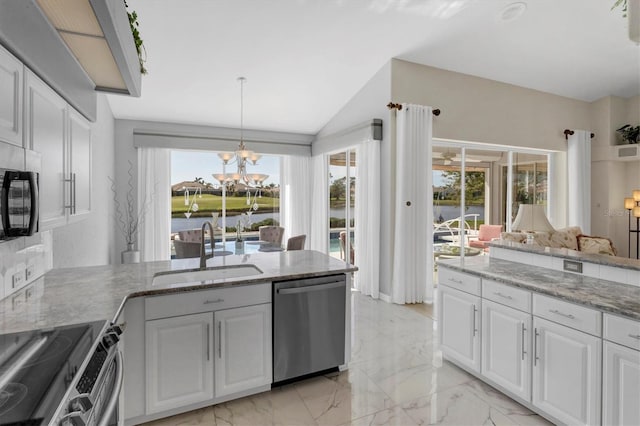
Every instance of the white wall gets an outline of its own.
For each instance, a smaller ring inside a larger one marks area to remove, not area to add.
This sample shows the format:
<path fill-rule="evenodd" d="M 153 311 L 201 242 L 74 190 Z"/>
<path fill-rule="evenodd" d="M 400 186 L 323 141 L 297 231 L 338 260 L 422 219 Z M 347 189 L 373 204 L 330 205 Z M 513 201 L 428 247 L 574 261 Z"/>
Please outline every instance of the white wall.
<path fill-rule="evenodd" d="M 106 176 L 114 176 L 114 118 L 105 96 L 101 94 L 98 97 L 96 122 L 91 124 L 92 150 L 92 210 L 88 218 L 79 222 L 56 228 L 52 232 L 53 254 L 53 268 L 73 267 L 108 264 L 118 262 L 111 249 L 114 244 L 113 207 L 113 200 L 109 182 Z"/>

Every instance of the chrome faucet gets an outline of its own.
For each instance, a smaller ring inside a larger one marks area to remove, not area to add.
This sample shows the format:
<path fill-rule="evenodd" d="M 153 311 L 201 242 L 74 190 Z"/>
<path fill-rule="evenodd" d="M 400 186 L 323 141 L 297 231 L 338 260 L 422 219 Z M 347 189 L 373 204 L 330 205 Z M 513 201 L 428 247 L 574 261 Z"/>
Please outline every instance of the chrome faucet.
<path fill-rule="evenodd" d="M 202 269 L 206 268 L 206 260 L 210 258 L 214 257 L 214 249 L 215 245 L 214 236 L 214 231 L 212 223 L 209 221 L 205 221 L 203 224 L 201 229 L 202 233 L 200 247 L 200 268 Z M 207 255 L 205 251 L 205 228 L 209 227 L 211 239 L 211 245 L 212 251 L 211 255 Z"/>

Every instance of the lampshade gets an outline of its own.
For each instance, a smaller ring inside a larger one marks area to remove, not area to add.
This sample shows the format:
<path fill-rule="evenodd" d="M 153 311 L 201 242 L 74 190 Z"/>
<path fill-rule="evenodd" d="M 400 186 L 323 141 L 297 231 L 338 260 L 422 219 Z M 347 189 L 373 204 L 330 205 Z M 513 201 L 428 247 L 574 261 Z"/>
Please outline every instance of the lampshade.
<path fill-rule="evenodd" d="M 232 152 L 219 152 L 218 155 L 222 161 L 226 163 L 231 160 L 234 156 L 234 153 Z"/>
<path fill-rule="evenodd" d="M 627 198 L 624 198 L 624 208 L 628 210 L 629 210 L 633 209 L 636 205 L 636 204 L 633 198 L 629 197 L 625 197 Z"/>
<path fill-rule="evenodd" d="M 545 213 L 545 206 L 532 204 L 520 204 L 517 215 L 512 225 L 512 230 L 517 231 L 550 231 L 554 230 L 553 226 L 549 223 Z"/>
<path fill-rule="evenodd" d="M 633 198 L 636 202 L 640 201 L 640 190 L 636 189 L 637 190 L 633 190 Z"/>
<path fill-rule="evenodd" d="M 640 206 L 637 206 L 633 208 L 633 216 L 637 218 L 640 218 Z"/>

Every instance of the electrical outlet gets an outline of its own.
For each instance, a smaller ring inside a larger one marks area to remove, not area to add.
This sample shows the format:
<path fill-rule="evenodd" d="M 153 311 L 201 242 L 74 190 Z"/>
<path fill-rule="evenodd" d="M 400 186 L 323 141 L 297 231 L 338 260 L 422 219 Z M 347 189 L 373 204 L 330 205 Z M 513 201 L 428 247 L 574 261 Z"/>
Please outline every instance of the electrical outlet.
<path fill-rule="evenodd" d="M 24 280 L 24 274 L 21 270 L 21 272 L 17 272 L 13 274 L 12 279 L 12 288 L 14 289 L 19 288 L 22 283 Z"/>
<path fill-rule="evenodd" d="M 33 265 L 29 265 L 25 270 L 25 278 L 28 282 L 33 275 L 35 268 L 35 266 Z"/>

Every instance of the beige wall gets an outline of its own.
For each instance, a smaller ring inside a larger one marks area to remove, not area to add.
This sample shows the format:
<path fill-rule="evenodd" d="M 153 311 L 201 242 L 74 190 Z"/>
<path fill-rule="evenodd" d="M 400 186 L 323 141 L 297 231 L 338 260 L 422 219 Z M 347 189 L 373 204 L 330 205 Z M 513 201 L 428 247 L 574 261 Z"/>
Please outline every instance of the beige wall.
<path fill-rule="evenodd" d="M 565 151 L 564 129 L 590 129 L 590 107 L 588 103 L 538 91 L 477 77 L 394 59 L 392 63 L 392 84 L 391 93 L 394 102 L 406 102 L 432 106 L 442 110 L 442 114 L 434 119 L 433 137 L 439 138 Z"/>

